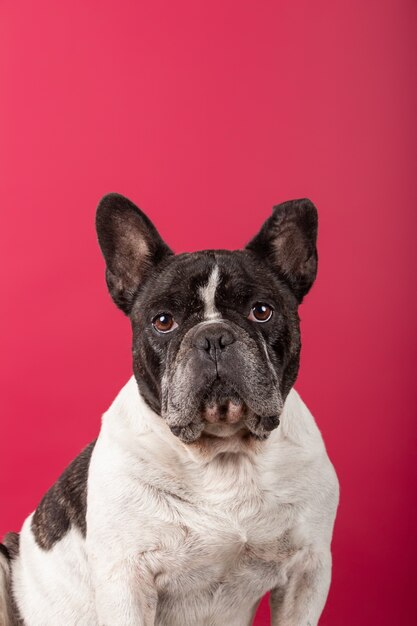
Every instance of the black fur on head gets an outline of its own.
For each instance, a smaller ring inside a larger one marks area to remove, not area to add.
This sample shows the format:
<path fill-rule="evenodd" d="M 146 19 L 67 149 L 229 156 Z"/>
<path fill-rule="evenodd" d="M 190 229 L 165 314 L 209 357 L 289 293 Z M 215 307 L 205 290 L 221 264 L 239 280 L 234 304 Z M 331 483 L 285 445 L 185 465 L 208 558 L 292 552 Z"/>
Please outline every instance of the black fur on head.
<path fill-rule="evenodd" d="M 140 391 L 150 407 L 167 421 L 173 433 L 186 443 L 197 441 L 203 431 L 210 432 L 224 424 L 222 436 L 245 429 L 258 439 L 264 439 L 278 424 L 284 401 L 298 374 L 300 347 L 298 306 L 314 281 L 317 270 L 317 210 L 308 199 L 289 201 L 274 207 L 273 213 L 245 249 L 237 251 L 213 250 L 175 255 L 163 241 L 150 220 L 131 202 L 118 194 L 108 194 L 98 205 L 96 222 L 99 242 L 105 259 L 107 284 L 113 300 L 130 317 L 133 331 L 133 368 Z"/>

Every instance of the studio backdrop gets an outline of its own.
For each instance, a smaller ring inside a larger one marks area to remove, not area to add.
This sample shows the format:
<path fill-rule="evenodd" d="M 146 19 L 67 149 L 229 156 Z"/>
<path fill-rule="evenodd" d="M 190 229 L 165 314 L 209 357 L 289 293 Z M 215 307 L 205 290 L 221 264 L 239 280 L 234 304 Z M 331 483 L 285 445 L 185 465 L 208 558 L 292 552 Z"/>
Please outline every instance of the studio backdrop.
<path fill-rule="evenodd" d="M 273 205 L 290 198 L 310 197 L 319 210 L 319 269 L 317 282 L 301 307 L 303 345 L 300 374 L 296 386 L 317 420 L 341 483 L 341 499 L 333 541 L 333 581 L 321 624 L 332 626 L 410 626 L 415 623 L 416 557 L 416 288 L 416 115 L 417 3 L 412 0 L 289 1 L 99 1 L 3 0 L 0 4 L 0 169 L 1 227 L 0 231 L 1 313 L 0 533 L 16 530 L 71 459 L 98 434 L 100 418 L 131 373 L 130 322 L 113 305 L 105 287 L 103 261 L 95 238 L 94 215 L 99 198 L 110 190 L 126 194 L 148 214 L 176 252 L 218 247 L 241 248 L 257 231 Z M 258 611 L 256 625 L 269 624 L 266 600 Z"/>

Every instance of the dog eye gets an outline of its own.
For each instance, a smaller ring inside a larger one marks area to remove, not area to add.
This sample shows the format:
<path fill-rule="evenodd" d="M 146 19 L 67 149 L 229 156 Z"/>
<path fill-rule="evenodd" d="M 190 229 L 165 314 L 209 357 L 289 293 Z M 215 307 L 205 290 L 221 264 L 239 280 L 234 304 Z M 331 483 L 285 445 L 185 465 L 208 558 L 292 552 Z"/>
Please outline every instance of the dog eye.
<path fill-rule="evenodd" d="M 273 308 L 266 303 L 258 302 L 253 305 L 250 313 L 248 319 L 258 322 L 266 322 L 272 318 L 273 312 Z"/>
<path fill-rule="evenodd" d="M 166 333 L 170 332 L 175 329 L 178 325 L 175 321 L 172 315 L 168 313 L 160 313 L 151 321 L 155 329 L 160 333 Z"/>

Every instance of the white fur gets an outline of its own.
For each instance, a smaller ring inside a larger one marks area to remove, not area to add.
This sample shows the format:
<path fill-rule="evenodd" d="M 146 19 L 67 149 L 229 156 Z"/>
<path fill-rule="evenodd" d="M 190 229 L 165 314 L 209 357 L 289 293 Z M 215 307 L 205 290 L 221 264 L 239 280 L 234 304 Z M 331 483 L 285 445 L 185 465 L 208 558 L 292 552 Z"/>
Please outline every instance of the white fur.
<path fill-rule="evenodd" d="M 94 602 L 94 593 L 90 578 L 90 570 L 85 549 L 85 542 L 78 530 L 72 529 L 47 552 L 37 545 L 30 527 L 32 515 L 25 520 L 20 537 L 20 553 L 13 567 L 13 588 L 21 614 L 27 626 L 67 625 L 84 624 L 89 625 L 97 624 Z"/>
<path fill-rule="evenodd" d="M 209 320 L 214 320 L 222 318 L 218 310 L 215 305 L 215 295 L 219 282 L 219 267 L 216 265 L 213 269 L 209 277 L 206 285 L 199 290 L 200 296 L 204 304 L 204 319 Z"/>
<path fill-rule="evenodd" d="M 272 626 L 315 626 L 325 602 L 330 581 L 330 544 L 338 494 L 338 482 L 314 419 L 294 389 L 286 400 L 280 425 L 257 452 L 233 453 L 225 451 L 211 459 L 201 457 L 173 436 L 165 422 L 151 411 L 139 394 L 133 377 L 121 391 L 103 418 L 101 431 L 91 458 L 88 482 L 87 536 L 85 540 L 73 529 L 49 551 L 42 551 L 33 540 L 29 517 L 22 529 L 19 556 L 13 568 L 13 581 L 16 599 L 27 626 L 155 626 L 250 626 L 260 598 L 271 589 Z"/>

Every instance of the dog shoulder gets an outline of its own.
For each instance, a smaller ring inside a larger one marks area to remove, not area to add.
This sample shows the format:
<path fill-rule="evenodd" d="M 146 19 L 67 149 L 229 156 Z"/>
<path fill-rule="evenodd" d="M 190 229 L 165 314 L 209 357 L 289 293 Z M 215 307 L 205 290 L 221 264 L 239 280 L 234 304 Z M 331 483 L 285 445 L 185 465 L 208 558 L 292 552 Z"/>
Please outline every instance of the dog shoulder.
<path fill-rule="evenodd" d="M 319 429 L 312 414 L 297 392 L 293 389 L 290 393 L 285 404 L 281 424 L 271 437 L 271 447 L 268 456 L 268 475 L 273 484 L 273 489 L 277 496 L 296 503 L 303 511 L 303 517 L 308 520 L 307 528 L 320 527 L 326 536 L 330 536 L 339 500 L 339 482 L 333 465 L 329 457 Z"/>
<path fill-rule="evenodd" d="M 89 467 L 92 453 L 95 445 L 94 440 L 74 459 L 44 496 L 33 514 L 31 524 L 31 530 L 38 545 L 45 550 L 49 550 L 59 541 L 63 538 L 72 527 L 76 527 L 84 537 L 86 533 L 86 511 L 88 476 Z"/>

